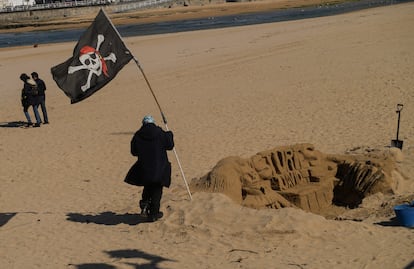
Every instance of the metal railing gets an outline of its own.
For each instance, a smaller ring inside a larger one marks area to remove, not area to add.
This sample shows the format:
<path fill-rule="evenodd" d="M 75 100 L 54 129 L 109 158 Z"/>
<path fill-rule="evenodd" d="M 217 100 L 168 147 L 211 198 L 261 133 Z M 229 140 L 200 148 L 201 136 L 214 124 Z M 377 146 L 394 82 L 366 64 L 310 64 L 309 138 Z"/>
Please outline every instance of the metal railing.
<path fill-rule="evenodd" d="M 79 1 L 75 0 L 73 1 L 68 1 L 40 4 L 26 5 L 10 6 L 0 7 L 0 13 L 11 12 L 32 11 L 37 10 L 50 9 L 71 8 L 76 7 L 99 6 L 115 4 L 131 3 L 134 2 L 138 4 L 136 8 L 144 8 L 159 5 L 165 3 L 173 1 L 171 0 L 143 0 L 139 1 L 135 0 L 85 0 Z"/>

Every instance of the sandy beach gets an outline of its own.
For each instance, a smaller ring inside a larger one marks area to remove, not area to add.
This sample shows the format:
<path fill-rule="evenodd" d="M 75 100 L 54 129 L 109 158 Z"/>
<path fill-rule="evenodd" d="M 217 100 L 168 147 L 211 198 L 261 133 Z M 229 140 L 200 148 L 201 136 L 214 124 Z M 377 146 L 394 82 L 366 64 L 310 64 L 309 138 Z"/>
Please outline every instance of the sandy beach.
<path fill-rule="evenodd" d="M 104 88 L 86 100 L 73 105 L 53 81 L 49 69 L 71 57 L 76 42 L 0 49 L 0 165 L 0 268 L 84 269 L 143 268 L 173 269 L 196 268 L 368 268 L 414 268 L 414 230 L 400 225 L 395 219 L 393 205 L 414 200 L 414 106 L 414 59 L 412 27 L 414 23 L 414 2 L 327 17 L 231 28 L 125 38 L 125 43 L 139 60 L 154 90 L 168 120 L 168 128 L 174 132 L 176 149 L 187 181 L 191 183 L 209 173 L 221 159 L 231 156 L 249 158 L 259 152 L 300 143 L 311 143 L 320 153 L 336 155 L 384 152 L 391 156 L 396 168 L 389 176 L 391 183 L 388 193 L 378 192 L 365 198 L 357 209 L 341 209 L 337 216 L 327 217 L 294 207 L 258 209 L 242 206 L 223 193 L 193 191 L 190 200 L 174 154 L 169 152 L 172 169 L 172 186 L 164 191 L 161 207 L 165 217 L 154 223 L 147 223 L 140 217 L 138 204 L 142 189 L 125 184 L 123 179 L 135 159 L 130 153 L 130 142 L 144 115 L 152 114 L 159 125 L 165 129 L 157 106 L 139 69 L 132 61 Z M 36 71 L 47 84 L 47 105 L 50 123 L 39 128 L 26 128 L 21 125 L 25 119 L 20 103 L 21 82 L 19 75 Z M 402 151 L 390 147 L 391 140 L 396 138 L 397 119 L 396 106 L 402 104 L 399 138 L 404 143 Z"/>

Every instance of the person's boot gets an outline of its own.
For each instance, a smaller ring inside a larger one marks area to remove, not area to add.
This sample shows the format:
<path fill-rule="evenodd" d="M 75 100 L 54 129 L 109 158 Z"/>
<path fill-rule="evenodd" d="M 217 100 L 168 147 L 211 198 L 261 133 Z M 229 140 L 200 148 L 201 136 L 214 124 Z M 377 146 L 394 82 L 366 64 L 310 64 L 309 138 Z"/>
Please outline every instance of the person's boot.
<path fill-rule="evenodd" d="M 150 205 L 149 201 L 140 200 L 139 203 L 141 211 L 141 215 L 143 215 L 148 216 L 149 214 Z"/>
<path fill-rule="evenodd" d="M 154 222 L 162 218 L 163 216 L 163 212 L 159 211 L 158 213 L 154 214 L 151 213 L 148 217 L 148 221 L 150 222 Z"/>

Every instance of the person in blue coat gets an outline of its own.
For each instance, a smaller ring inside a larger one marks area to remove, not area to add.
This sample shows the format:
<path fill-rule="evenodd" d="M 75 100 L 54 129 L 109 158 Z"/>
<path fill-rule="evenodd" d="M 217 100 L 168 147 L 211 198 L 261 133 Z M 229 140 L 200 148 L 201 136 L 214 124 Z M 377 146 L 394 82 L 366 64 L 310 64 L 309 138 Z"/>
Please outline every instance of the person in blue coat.
<path fill-rule="evenodd" d="M 165 131 L 160 127 L 156 125 L 152 115 L 148 115 L 143 118 L 141 128 L 136 132 L 131 141 L 131 155 L 138 157 L 137 162 L 130 169 L 125 179 L 126 183 L 139 186 L 143 186 L 142 197 L 140 201 L 140 207 L 143 214 L 147 214 L 149 221 L 155 221 L 164 215 L 160 210 L 160 202 L 162 197 L 163 187 L 169 187 L 171 183 L 171 164 L 168 159 L 167 151 L 174 148 L 173 132 L 169 131 Z"/>

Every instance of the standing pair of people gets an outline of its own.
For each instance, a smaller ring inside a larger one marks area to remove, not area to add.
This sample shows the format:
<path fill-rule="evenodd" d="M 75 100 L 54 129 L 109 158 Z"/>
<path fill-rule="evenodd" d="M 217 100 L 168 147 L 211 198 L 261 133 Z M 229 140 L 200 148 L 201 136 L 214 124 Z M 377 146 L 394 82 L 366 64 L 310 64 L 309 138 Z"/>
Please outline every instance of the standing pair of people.
<path fill-rule="evenodd" d="M 28 75 L 24 73 L 20 75 L 20 79 L 24 82 L 24 84 L 21 95 L 21 100 L 23 108 L 23 111 L 27 120 L 27 127 L 32 125 L 35 127 L 40 127 L 41 121 L 40 115 L 38 109 L 40 104 L 42 111 L 44 120 L 44 124 L 49 124 L 45 102 L 45 96 L 46 86 L 43 80 L 41 80 L 36 72 L 31 73 L 32 80 Z M 28 109 L 31 105 L 37 122 L 33 125 Z"/>

